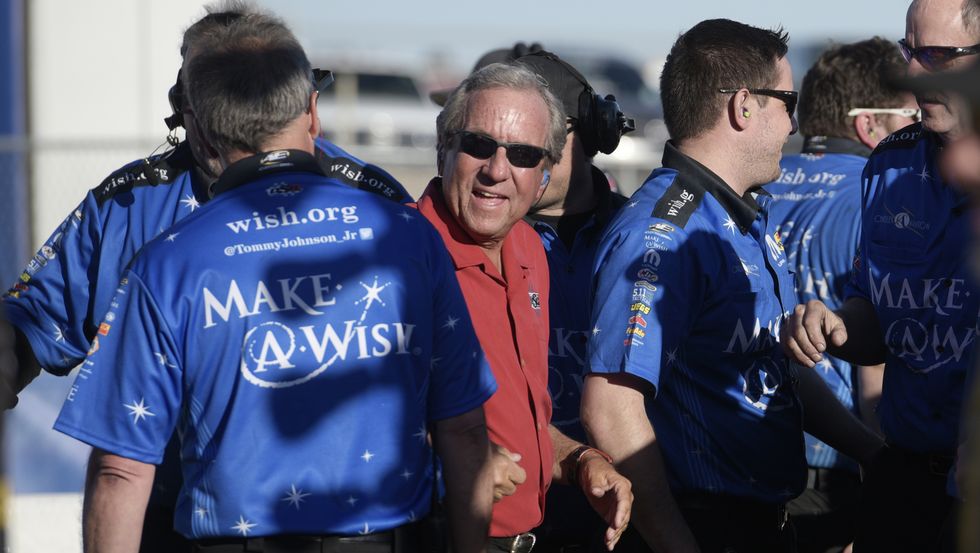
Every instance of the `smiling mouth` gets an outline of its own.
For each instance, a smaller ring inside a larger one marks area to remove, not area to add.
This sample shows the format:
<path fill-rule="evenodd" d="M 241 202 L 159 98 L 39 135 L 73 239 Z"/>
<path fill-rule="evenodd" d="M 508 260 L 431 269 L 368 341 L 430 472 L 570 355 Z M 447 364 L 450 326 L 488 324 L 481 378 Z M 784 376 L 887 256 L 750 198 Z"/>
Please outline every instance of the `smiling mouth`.
<path fill-rule="evenodd" d="M 478 198 L 488 200 L 505 200 L 507 197 L 480 190 L 473 190 L 472 194 Z"/>

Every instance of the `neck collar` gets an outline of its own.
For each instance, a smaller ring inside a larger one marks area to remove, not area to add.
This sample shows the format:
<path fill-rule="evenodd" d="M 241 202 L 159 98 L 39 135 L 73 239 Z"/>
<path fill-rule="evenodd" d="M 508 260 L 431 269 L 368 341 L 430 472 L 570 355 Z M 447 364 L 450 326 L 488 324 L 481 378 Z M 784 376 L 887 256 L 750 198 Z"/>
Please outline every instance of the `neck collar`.
<path fill-rule="evenodd" d="M 323 175 L 322 169 L 312 154 L 301 150 L 277 150 L 269 152 L 264 152 L 244 158 L 229 165 L 211 187 L 211 192 L 213 197 L 240 186 L 271 175 L 282 173 L 305 172 Z"/>

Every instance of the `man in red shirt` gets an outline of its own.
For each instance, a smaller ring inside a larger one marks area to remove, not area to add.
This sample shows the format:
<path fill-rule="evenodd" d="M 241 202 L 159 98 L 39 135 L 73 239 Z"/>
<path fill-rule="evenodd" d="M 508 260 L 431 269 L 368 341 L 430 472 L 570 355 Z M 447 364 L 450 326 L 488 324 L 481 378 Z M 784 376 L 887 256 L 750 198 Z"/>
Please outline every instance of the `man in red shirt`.
<path fill-rule="evenodd" d="M 419 211 L 437 228 L 449 251 L 478 336 L 500 388 L 484 406 L 491 440 L 496 444 L 495 503 L 490 532 L 490 551 L 528 552 L 535 540 L 529 531 L 542 521 L 546 492 L 552 480 L 581 486 L 594 507 L 609 525 L 604 542 L 610 550 L 627 525 L 632 499 L 629 481 L 615 471 L 606 454 L 570 439 L 550 425 L 551 403 L 547 387 L 548 305 L 548 266 L 539 236 L 521 219 L 546 188 L 552 166 L 559 161 L 566 136 L 566 118 L 560 103 L 537 76 L 527 68 L 494 63 L 472 74 L 451 94 L 438 120 L 438 176 L 431 181 L 418 203 Z"/>

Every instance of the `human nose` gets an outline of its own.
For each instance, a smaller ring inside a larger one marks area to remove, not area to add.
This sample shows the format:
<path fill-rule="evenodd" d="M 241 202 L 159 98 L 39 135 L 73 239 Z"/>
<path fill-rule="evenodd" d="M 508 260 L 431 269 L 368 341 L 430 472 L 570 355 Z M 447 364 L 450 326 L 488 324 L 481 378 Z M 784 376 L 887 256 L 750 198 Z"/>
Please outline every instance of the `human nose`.
<path fill-rule="evenodd" d="M 511 168 L 510 163 L 506 156 L 506 149 L 502 146 L 498 146 L 493 155 L 487 161 L 484 167 L 487 175 L 495 182 L 505 181 Z"/>

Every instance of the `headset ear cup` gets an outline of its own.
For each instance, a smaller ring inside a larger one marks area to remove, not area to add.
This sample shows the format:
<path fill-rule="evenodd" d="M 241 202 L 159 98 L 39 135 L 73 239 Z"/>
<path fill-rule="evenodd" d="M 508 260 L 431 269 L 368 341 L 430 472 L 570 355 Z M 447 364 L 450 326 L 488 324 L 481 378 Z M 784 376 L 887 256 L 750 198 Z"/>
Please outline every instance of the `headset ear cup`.
<path fill-rule="evenodd" d="M 590 158 L 595 156 L 599 149 L 597 131 L 595 117 L 595 101 L 596 95 L 590 88 L 586 88 L 579 96 L 579 104 L 576 128 L 577 133 L 585 151 L 586 156 Z"/>

